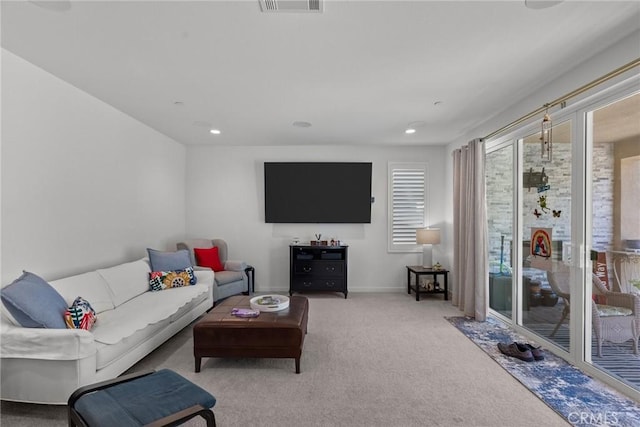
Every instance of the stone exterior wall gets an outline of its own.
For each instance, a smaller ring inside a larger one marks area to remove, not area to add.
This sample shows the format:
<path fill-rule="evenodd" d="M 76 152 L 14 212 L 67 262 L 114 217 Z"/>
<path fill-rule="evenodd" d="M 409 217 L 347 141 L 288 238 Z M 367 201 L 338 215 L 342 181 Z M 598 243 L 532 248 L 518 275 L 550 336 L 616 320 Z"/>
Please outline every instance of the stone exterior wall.
<path fill-rule="evenodd" d="M 615 143 L 600 143 L 594 145 L 593 150 L 592 169 L 593 167 L 592 188 L 593 193 L 592 208 L 592 234 L 593 238 L 592 243 L 593 249 L 599 251 L 613 250 L 614 242 L 614 175 L 615 171 L 614 164 L 615 159 L 614 154 Z"/>
<path fill-rule="evenodd" d="M 548 179 L 549 190 L 539 193 L 537 188 L 523 189 L 523 238 L 528 241 L 532 228 L 553 228 L 552 239 L 556 241 L 570 242 L 571 237 L 571 145 L 567 143 L 554 143 L 552 162 L 543 162 L 540 157 L 540 146 L 535 143 L 524 143 L 524 171 L 541 172 L 543 167 Z M 512 224 L 513 208 L 513 175 L 512 147 L 507 147 L 487 155 L 486 175 L 490 270 L 494 271 L 499 264 L 500 256 L 501 236 L 504 236 L 504 263 L 511 266 L 511 243 L 513 236 Z M 608 143 L 594 144 L 593 153 L 593 228 L 594 248 L 600 251 L 610 249 L 613 238 L 613 198 L 614 168 L 613 145 Z M 546 209 L 541 208 L 539 196 L 546 196 Z M 553 214 L 554 210 L 559 212 L 559 216 Z M 534 215 L 536 210 L 540 215 Z"/>
<path fill-rule="evenodd" d="M 501 236 L 504 236 L 504 246 L 503 255 L 505 264 L 510 265 L 510 247 L 513 236 L 512 222 L 513 212 L 513 148 L 510 146 L 488 154 L 486 158 L 486 177 L 488 232 L 489 251 L 490 271 L 495 272 L 499 265 L 500 258 Z"/>

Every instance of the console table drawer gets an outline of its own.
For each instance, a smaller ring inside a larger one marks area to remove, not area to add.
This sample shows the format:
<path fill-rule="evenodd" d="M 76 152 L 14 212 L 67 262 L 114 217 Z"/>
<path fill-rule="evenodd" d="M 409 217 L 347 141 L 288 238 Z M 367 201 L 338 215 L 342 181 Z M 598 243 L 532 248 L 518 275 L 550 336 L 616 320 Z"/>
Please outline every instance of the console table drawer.
<path fill-rule="evenodd" d="M 342 275 L 344 272 L 344 262 L 320 261 L 313 261 L 301 262 L 299 261 L 294 264 L 294 274 L 298 275 L 299 274 L 323 276 Z"/>
<path fill-rule="evenodd" d="M 319 278 L 316 277 L 312 278 L 293 278 L 292 289 L 296 291 L 303 291 L 307 290 L 320 291 L 337 291 L 341 292 L 346 288 L 344 280 L 341 278 Z"/>

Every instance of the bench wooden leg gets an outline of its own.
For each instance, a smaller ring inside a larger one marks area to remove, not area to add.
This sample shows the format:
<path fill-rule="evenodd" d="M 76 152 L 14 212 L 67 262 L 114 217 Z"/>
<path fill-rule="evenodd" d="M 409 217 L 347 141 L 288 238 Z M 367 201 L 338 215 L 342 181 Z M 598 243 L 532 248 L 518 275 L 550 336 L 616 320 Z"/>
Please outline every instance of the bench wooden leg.
<path fill-rule="evenodd" d="M 298 357 L 299 358 L 295 358 L 295 364 L 296 370 L 296 374 L 299 374 L 300 372 L 300 358 Z"/>
<path fill-rule="evenodd" d="M 195 372 L 198 373 L 201 371 L 201 357 L 197 357 L 196 355 L 195 360 Z"/>

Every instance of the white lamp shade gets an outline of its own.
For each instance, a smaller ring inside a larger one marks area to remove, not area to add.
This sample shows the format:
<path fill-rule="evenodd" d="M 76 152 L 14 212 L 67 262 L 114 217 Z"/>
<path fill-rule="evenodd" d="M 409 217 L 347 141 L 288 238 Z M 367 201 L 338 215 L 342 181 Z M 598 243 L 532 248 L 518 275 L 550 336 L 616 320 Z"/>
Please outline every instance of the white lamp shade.
<path fill-rule="evenodd" d="M 441 240 L 440 229 L 436 228 L 427 228 L 423 229 L 416 229 L 416 240 L 418 244 L 440 244 Z"/>

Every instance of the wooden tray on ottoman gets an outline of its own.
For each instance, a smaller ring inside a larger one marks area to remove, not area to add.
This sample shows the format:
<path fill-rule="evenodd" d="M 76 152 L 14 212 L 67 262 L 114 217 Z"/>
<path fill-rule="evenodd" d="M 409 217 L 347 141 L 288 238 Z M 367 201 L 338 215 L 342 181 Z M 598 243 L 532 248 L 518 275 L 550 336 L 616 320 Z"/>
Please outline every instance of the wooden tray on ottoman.
<path fill-rule="evenodd" d="M 300 360 L 305 336 L 307 332 L 308 312 L 308 299 L 303 296 L 294 296 L 290 297 L 289 307 L 283 310 L 274 312 L 261 312 L 259 316 L 254 318 L 247 318 L 237 317 L 231 314 L 233 308 L 250 308 L 250 296 L 236 296 L 225 299 L 221 304 L 216 306 L 193 326 L 195 367 L 195 372 L 200 372 L 202 357 L 245 357 L 268 358 L 295 358 L 296 373 L 300 373 Z"/>

